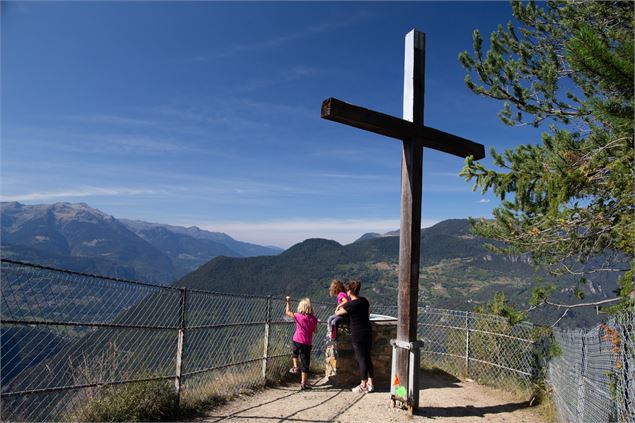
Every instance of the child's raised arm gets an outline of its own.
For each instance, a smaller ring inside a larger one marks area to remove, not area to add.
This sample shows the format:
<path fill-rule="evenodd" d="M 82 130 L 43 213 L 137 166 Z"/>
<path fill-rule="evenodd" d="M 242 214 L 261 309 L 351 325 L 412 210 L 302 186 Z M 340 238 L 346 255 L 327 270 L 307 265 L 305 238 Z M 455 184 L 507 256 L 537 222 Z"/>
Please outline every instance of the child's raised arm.
<path fill-rule="evenodd" d="M 286 300 L 285 313 L 288 317 L 294 318 L 294 314 L 291 310 L 291 303 L 290 305 L 291 298 L 290 296 L 286 296 Z"/>

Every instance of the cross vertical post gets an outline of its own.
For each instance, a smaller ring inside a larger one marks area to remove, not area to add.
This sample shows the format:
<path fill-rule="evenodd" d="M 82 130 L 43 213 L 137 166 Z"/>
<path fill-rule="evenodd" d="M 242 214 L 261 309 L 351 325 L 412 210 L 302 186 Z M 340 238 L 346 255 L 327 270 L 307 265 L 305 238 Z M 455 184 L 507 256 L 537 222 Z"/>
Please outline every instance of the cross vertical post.
<path fill-rule="evenodd" d="M 423 149 L 421 143 L 414 139 L 402 140 L 403 147 L 401 171 L 401 210 L 399 266 L 398 313 L 397 340 L 410 343 L 417 340 L 418 291 L 420 252 Z M 423 126 L 424 100 L 425 34 L 414 29 L 405 36 L 403 111 L 403 119 L 412 122 L 417 126 Z M 408 388 L 408 397 L 411 401 L 410 410 L 418 408 L 418 369 L 409 369 L 411 351 L 397 347 L 396 373 L 401 385 Z M 410 374 L 414 380 L 410 380 Z"/>
<path fill-rule="evenodd" d="M 330 98 L 323 101 L 321 111 L 322 118 L 351 126 L 396 139 L 402 142 L 400 249 L 399 256 L 398 321 L 396 340 L 390 340 L 393 347 L 391 391 L 393 404 L 399 401 L 406 404 L 411 414 L 419 407 L 419 352 L 422 342 L 417 340 L 418 294 L 421 228 L 423 146 L 464 158 L 471 156 L 475 161 L 485 157 L 484 145 L 423 125 L 424 96 L 425 34 L 414 29 L 405 36 L 403 119 Z"/>

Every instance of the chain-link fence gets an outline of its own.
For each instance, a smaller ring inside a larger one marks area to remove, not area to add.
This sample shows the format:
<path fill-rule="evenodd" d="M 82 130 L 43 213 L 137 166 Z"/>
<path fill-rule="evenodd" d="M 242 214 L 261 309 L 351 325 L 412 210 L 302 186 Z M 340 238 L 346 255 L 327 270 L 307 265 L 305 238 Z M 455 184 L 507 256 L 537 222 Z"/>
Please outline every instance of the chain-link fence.
<path fill-rule="evenodd" d="M 98 416 L 96 408 L 110 406 L 125 400 L 123 386 L 135 385 L 182 405 L 219 397 L 225 398 L 243 390 L 281 379 L 289 368 L 291 339 L 294 328 L 293 322 L 284 317 L 285 300 L 280 298 L 217 293 L 110 278 L 60 270 L 2 259 L 2 279 L 1 338 L 1 421 L 30 421 L 95 420 Z M 332 304 L 313 303 L 319 321 L 324 322 L 334 308 Z M 324 341 L 320 335 L 314 338 L 314 363 L 319 365 L 324 353 Z"/>
<path fill-rule="evenodd" d="M 135 388 L 145 390 L 142 397 L 183 407 L 229 397 L 243 390 L 282 380 L 290 365 L 290 342 L 294 328 L 293 322 L 284 317 L 285 300 L 281 298 L 218 293 L 94 276 L 43 267 L 2 259 L 1 392 L 3 421 L 37 421 L 100 420 L 99 408 L 118 407 Z M 538 371 L 536 357 L 543 344 L 536 342 L 541 332 L 529 324 L 510 326 L 506 319 L 469 312 L 420 308 L 417 335 L 423 340 L 422 365 L 497 386 L 529 387 Z M 600 381 L 608 393 L 624 404 L 632 404 L 633 324 L 631 314 L 628 323 L 610 324 L 606 327 L 621 331 L 623 355 L 601 368 L 620 369 Z M 324 352 L 323 330 L 314 337 L 312 364 L 316 370 L 320 368 Z M 315 312 L 322 325 L 334 309 L 334 304 L 313 302 Z M 396 317 L 396 307 L 372 304 L 372 313 Z M 577 381 L 576 375 L 561 374 L 563 383 Z M 596 336 L 607 338 L 612 332 L 606 329 Z M 615 355 L 615 346 L 601 351 Z M 568 401 L 566 391 L 558 391 L 564 401 Z M 586 369 L 596 365 L 585 359 Z M 592 352 L 587 346 L 586 358 Z"/>
<path fill-rule="evenodd" d="M 588 331 L 580 330 L 554 330 L 554 336 L 561 351 L 548 365 L 548 380 L 559 417 L 562 421 L 573 422 L 635 422 L 635 312 L 629 309 Z"/>
<path fill-rule="evenodd" d="M 481 383 L 499 387 L 511 388 L 519 390 L 530 389 L 538 371 L 536 367 L 538 357 L 543 354 L 543 344 L 538 342 L 546 331 L 525 322 L 511 326 L 506 318 L 464 311 L 420 307 L 418 311 L 417 337 L 424 342 L 421 351 L 421 365 L 425 368 L 439 369 L 461 378 L 471 378 Z M 372 305 L 372 312 L 389 316 L 397 316 L 397 307 Z"/>
<path fill-rule="evenodd" d="M 421 353 L 423 366 L 438 368 L 456 376 L 471 378 L 481 383 L 502 387 L 526 389 L 531 387 L 536 365 L 537 331 L 533 325 L 526 323 L 511 326 L 505 318 L 463 311 L 424 308 L 419 311 L 418 328 L 418 335 L 423 342 Z"/>

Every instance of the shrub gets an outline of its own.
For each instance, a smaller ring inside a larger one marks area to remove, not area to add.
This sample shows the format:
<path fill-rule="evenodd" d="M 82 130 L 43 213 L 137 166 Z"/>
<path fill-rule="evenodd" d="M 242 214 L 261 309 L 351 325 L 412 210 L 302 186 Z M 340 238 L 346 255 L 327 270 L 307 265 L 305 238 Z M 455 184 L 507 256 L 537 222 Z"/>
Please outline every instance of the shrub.
<path fill-rule="evenodd" d="M 173 385 L 167 380 L 154 380 L 152 381 L 138 382 L 102 388 L 97 395 L 78 411 L 76 418 L 80 421 L 92 421 L 96 422 L 107 421 L 111 422 L 134 421 L 165 421 L 174 417 L 176 398 Z"/>

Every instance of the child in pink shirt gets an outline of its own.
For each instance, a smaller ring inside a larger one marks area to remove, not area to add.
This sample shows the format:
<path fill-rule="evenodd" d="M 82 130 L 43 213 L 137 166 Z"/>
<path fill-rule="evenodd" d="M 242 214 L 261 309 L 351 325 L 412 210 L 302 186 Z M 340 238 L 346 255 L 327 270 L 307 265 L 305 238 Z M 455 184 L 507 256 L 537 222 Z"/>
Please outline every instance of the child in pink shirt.
<path fill-rule="evenodd" d="M 308 383 L 308 374 L 310 367 L 310 357 L 312 345 L 312 339 L 313 333 L 317 332 L 318 326 L 318 320 L 314 315 L 311 303 L 309 298 L 304 298 L 298 303 L 297 313 L 291 312 L 290 297 L 287 295 L 285 314 L 295 320 L 295 332 L 292 339 L 293 343 L 292 356 L 293 366 L 290 370 L 291 373 L 298 373 L 298 358 L 299 356 L 301 367 L 301 381 L 300 390 L 311 389 Z"/>
<path fill-rule="evenodd" d="M 340 280 L 336 279 L 331 282 L 329 290 L 330 297 L 337 296 L 337 306 L 336 311 L 342 305 L 350 301 L 349 297 L 346 293 L 343 284 Z M 348 321 L 348 315 L 340 316 L 335 314 L 328 317 L 327 324 L 327 332 L 326 341 L 334 341 L 336 338 L 337 323 Z"/>

